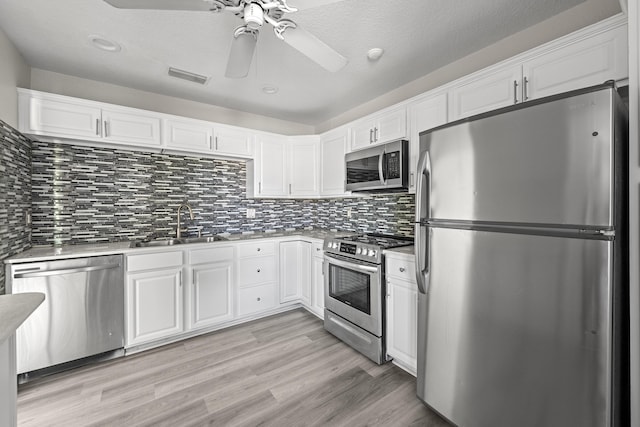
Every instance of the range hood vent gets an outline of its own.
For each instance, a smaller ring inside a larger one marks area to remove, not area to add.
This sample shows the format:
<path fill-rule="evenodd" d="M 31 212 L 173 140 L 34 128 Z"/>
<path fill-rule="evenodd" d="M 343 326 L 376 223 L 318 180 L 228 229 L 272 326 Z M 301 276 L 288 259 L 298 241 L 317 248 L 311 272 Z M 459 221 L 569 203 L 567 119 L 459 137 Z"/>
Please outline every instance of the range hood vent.
<path fill-rule="evenodd" d="M 168 71 L 168 75 L 174 77 L 182 79 L 203 85 L 207 83 L 208 77 L 182 70 L 176 68 L 170 67 Z"/>

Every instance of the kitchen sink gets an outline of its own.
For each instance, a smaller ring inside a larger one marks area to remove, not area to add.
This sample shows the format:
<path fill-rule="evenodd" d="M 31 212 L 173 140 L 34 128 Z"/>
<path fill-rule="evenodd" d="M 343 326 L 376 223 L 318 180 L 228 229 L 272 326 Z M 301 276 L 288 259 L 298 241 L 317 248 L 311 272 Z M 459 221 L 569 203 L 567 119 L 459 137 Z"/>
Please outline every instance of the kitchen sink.
<path fill-rule="evenodd" d="M 224 241 L 228 239 L 220 236 L 206 236 L 204 237 L 195 237 L 187 238 L 171 239 L 155 240 L 135 241 L 131 242 L 130 247 L 134 248 L 147 247 L 158 247 L 175 245 L 180 244 L 207 243 L 209 242 Z"/>

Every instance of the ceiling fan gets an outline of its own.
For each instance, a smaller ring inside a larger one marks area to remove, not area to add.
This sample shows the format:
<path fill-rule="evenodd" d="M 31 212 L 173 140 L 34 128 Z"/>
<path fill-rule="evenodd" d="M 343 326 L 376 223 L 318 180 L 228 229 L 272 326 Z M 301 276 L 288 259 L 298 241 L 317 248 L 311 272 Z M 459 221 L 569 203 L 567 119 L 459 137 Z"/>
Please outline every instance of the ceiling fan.
<path fill-rule="evenodd" d="M 337 72 L 347 64 L 348 60 L 343 56 L 313 35 L 302 28 L 291 20 L 283 18 L 284 14 L 325 5 L 345 0 L 294 0 L 298 7 L 292 7 L 287 4 L 287 0 L 103 0 L 116 8 L 131 9 L 179 10 L 218 12 L 228 11 L 243 19 L 244 23 L 235 30 L 225 76 L 231 78 L 242 78 L 247 76 L 256 46 L 259 31 L 266 22 L 271 25 L 276 36 L 330 72 Z"/>

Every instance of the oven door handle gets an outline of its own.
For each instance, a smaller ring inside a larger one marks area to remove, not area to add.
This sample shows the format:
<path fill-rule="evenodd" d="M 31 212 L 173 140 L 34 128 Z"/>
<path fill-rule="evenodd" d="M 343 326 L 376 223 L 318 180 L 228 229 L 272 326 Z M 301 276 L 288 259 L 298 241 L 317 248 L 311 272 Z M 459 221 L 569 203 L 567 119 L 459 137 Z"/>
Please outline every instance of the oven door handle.
<path fill-rule="evenodd" d="M 325 254 L 325 257 L 329 263 L 336 265 L 340 267 L 357 270 L 368 273 L 377 273 L 379 270 L 379 266 L 364 265 L 360 263 L 356 260 L 343 261 L 334 257 Z"/>

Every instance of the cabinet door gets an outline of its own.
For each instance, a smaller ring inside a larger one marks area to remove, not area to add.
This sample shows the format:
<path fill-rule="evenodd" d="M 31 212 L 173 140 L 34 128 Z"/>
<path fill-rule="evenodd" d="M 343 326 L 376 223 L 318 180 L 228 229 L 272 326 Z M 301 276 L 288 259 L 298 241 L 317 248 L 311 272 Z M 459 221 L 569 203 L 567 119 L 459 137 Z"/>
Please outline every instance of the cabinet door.
<path fill-rule="evenodd" d="M 286 196 L 288 192 L 286 170 L 287 165 L 286 150 L 286 141 L 283 137 L 265 136 L 262 135 L 257 138 L 257 143 L 259 150 L 255 164 L 256 167 L 257 189 L 256 195 L 260 197 L 281 196 Z"/>
<path fill-rule="evenodd" d="M 523 74 L 526 79 L 525 90 L 526 97 L 534 99 L 576 89 L 602 83 L 607 80 L 620 80 L 628 77 L 627 31 L 625 26 L 602 33 L 590 38 L 582 40 L 538 57 L 525 63 L 523 67 Z"/>
<path fill-rule="evenodd" d="M 190 328 L 198 328 L 213 325 L 233 318 L 232 301 L 232 262 L 221 262 L 204 265 L 194 266 L 192 269 L 192 282 L 190 291 Z"/>
<path fill-rule="evenodd" d="M 397 279 L 387 279 L 387 353 L 396 362 L 415 375 L 417 364 L 417 290 L 412 282 L 404 282 Z"/>
<path fill-rule="evenodd" d="M 312 279 L 313 283 L 312 288 L 312 302 L 311 309 L 317 314 L 322 317 L 324 316 L 324 286 L 323 263 L 323 257 L 313 256 L 312 261 Z"/>
<path fill-rule="evenodd" d="M 403 107 L 398 109 L 389 111 L 379 116 L 374 132 L 374 143 L 384 143 L 403 138 L 406 138 L 407 134 L 406 115 L 406 109 Z"/>
<path fill-rule="evenodd" d="M 347 143 L 347 135 L 345 131 L 334 133 L 322 137 L 320 143 L 320 161 L 321 165 L 320 174 L 320 195 L 325 196 L 340 196 L 346 194 L 345 189 L 345 155 Z"/>
<path fill-rule="evenodd" d="M 167 148 L 185 151 L 204 152 L 210 152 L 212 148 L 211 146 L 212 136 L 212 128 L 209 124 L 192 121 L 185 121 L 169 119 L 165 121 L 165 136 L 166 140 L 165 144 Z"/>
<path fill-rule="evenodd" d="M 351 151 L 360 149 L 369 146 L 375 142 L 374 137 L 374 130 L 376 123 L 374 120 L 368 119 L 363 120 L 353 124 L 350 129 L 351 137 Z"/>
<path fill-rule="evenodd" d="M 172 336 L 183 330 L 182 309 L 183 300 L 181 279 L 182 273 L 181 269 L 172 268 L 145 272 L 128 274 L 127 283 L 127 347 Z"/>
<path fill-rule="evenodd" d="M 105 141 L 116 143 L 150 146 L 161 146 L 160 123 L 159 117 L 135 112 L 127 110 L 119 110 L 103 109 L 102 113 L 103 127 L 103 136 Z"/>
<path fill-rule="evenodd" d="M 84 137 L 93 139 L 100 138 L 102 130 L 101 119 L 101 112 L 100 108 L 91 107 L 70 102 L 30 97 L 28 101 L 22 98 L 27 96 L 21 94 L 21 102 L 27 103 L 29 107 L 23 112 L 29 115 L 28 124 L 28 128 L 20 130 L 26 133 L 40 133 L 50 135 L 73 138 Z"/>
<path fill-rule="evenodd" d="M 317 196 L 319 192 L 318 183 L 318 143 L 316 138 L 308 139 L 293 138 L 289 146 L 289 189 L 288 194 L 292 196 Z"/>
<path fill-rule="evenodd" d="M 451 90 L 450 120 L 453 121 L 499 108 L 514 104 L 521 101 L 521 94 L 522 66 L 517 66 L 501 70 L 496 70 L 491 72 L 460 86 L 456 87 Z"/>
<path fill-rule="evenodd" d="M 409 106 L 411 131 L 410 136 L 410 162 L 409 166 L 410 170 L 409 189 L 409 193 L 415 193 L 417 164 L 419 155 L 419 133 L 424 131 L 447 123 L 448 112 L 447 109 L 447 93 L 443 92 L 414 102 Z"/>
<path fill-rule="evenodd" d="M 298 254 L 299 246 L 297 241 L 291 242 L 280 242 L 280 302 L 283 303 L 300 299 L 301 291 L 298 285 L 298 275 L 299 271 L 298 260 Z"/>
<path fill-rule="evenodd" d="M 245 130 L 217 125 L 215 129 L 214 144 L 214 151 L 221 154 L 226 154 L 235 156 L 250 157 L 253 150 L 253 135 L 249 132 Z"/>

